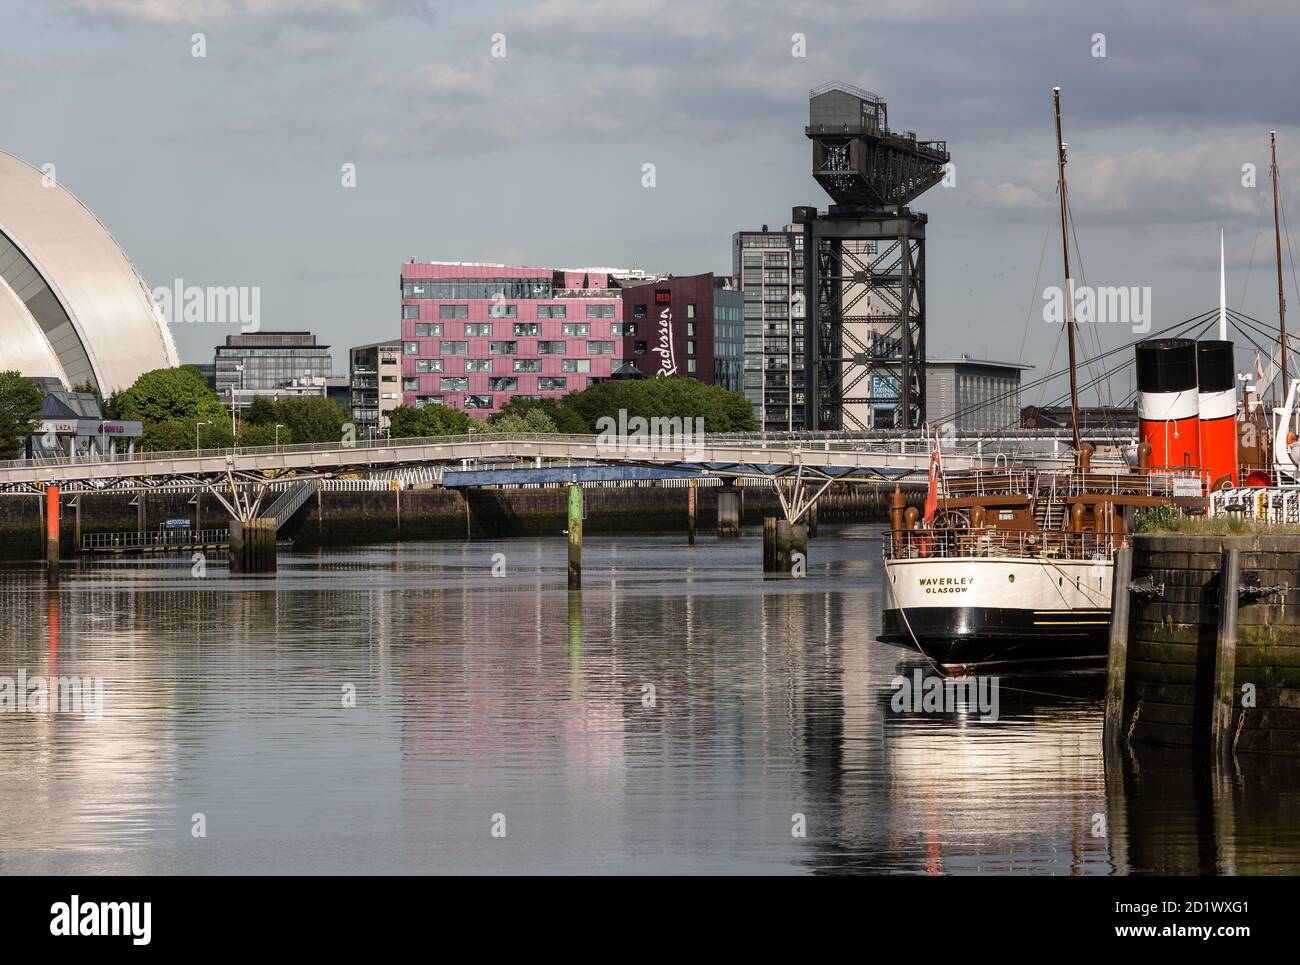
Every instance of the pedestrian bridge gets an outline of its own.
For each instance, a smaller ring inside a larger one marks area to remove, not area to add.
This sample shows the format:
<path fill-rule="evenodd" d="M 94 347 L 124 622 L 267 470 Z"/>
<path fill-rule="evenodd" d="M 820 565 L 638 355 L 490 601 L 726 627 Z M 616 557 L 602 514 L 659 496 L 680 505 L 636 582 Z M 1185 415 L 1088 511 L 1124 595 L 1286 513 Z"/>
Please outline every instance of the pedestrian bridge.
<path fill-rule="evenodd" d="M 124 454 L 88 461 L 63 457 L 0 462 L 0 487 L 12 490 L 73 483 L 104 489 L 180 481 L 209 485 L 219 479 L 228 483 L 262 483 L 290 478 L 322 478 L 423 466 L 532 461 L 537 468 L 570 464 L 643 466 L 676 470 L 685 474 L 733 477 L 799 477 L 846 481 L 899 480 L 926 475 L 933 442 L 916 436 L 891 437 L 848 433 L 726 434 L 697 436 L 680 445 L 672 441 L 611 440 L 589 435 L 476 433 L 469 435 L 228 449 Z M 955 440 L 941 447 L 946 470 L 990 468 L 1011 463 L 1064 470 L 1073 464 L 1073 453 L 1057 434 L 1016 432 L 996 439 Z"/>

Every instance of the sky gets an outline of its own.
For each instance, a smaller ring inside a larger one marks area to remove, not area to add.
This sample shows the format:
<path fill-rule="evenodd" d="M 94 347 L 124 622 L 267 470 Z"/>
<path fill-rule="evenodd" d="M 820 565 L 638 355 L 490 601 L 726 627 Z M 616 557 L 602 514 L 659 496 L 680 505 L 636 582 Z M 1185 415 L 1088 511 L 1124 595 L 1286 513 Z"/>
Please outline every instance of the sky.
<path fill-rule="evenodd" d="M 53 163 L 58 180 L 99 216 L 151 285 L 242 286 L 259 289 L 262 329 L 310 329 L 333 347 L 336 371 L 345 372 L 347 347 L 399 334 L 399 270 L 404 260 L 486 261 L 549 267 L 632 266 L 675 273 L 730 272 L 732 232 L 788 222 L 791 207 L 830 201 L 811 178 L 811 144 L 804 136 L 810 87 L 837 80 L 878 92 L 888 103 L 892 127 L 948 142 L 955 184 L 932 188 L 912 205 L 928 214 L 928 345 L 931 356 L 963 353 L 1056 369 L 1064 357 L 1059 326 L 1043 319 L 1043 288 L 1061 283 L 1051 88 L 1061 86 L 1071 203 L 1084 285 L 1148 288 L 1154 330 L 1216 307 L 1220 229 L 1226 234 L 1229 306 L 1277 324 L 1267 132 L 1277 130 L 1282 202 L 1300 219 L 1300 145 L 1294 39 L 1300 32 L 1300 7 L 1288 3 L 863 0 L 848 3 L 738 0 L 479 0 L 0 0 L 0 148 L 38 166 Z M 181 321 L 172 327 L 183 361 L 204 362 L 235 325 Z M 1132 341 L 1133 325 L 1093 324 L 1080 337 L 1092 352 Z M 1286 250 L 1288 303 L 1300 303 Z M 645 164 L 654 164 L 654 186 L 642 183 Z"/>

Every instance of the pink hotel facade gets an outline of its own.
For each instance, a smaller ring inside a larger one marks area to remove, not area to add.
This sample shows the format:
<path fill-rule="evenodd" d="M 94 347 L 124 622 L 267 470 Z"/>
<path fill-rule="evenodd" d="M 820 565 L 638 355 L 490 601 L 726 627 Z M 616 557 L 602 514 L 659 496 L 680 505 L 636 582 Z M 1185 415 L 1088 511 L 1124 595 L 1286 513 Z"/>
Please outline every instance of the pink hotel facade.
<path fill-rule="evenodd" d="M 411 406 L 441 403 L 485 418 L 498 411 L 512 397 L 557 397 L 586 388 L 592 378 L 608 378 L 631 354 L 632 323 L 624 327 L 622 294 L 605 272 L 559 270 L 462 263 L 407 263 L 402 266 L 402 400 Z"/>

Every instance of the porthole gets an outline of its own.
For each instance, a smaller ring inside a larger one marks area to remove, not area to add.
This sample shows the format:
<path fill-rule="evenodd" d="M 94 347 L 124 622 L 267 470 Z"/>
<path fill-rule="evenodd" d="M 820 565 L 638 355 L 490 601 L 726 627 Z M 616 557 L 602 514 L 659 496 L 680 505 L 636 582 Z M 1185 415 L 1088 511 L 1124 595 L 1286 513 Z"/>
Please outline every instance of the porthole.
<path fill-rule="evenodd" d="M 1014 574 L 1009 573 L 1007 578 L 1009 583 L 1015 583 L 1015 578 Z"/>

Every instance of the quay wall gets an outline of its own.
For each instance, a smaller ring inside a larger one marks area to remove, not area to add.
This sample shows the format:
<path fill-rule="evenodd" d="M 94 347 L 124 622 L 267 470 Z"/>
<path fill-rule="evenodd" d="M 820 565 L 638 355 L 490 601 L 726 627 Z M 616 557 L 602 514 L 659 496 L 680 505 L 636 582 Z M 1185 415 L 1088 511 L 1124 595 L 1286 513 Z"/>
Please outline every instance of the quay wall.
<path fill-rule="evenodd" d="M 1300 539 L 1293 535 L 1222 536 L 1171 534 L 1138 534 L 1133 539 L 1132 581 L 1142 592 L 1130 594 L 1122 725 L 1126 738 L 1139 742 L 1183 746 L 1209 746 L 1217 700 L 1232 717 L 1221 722 L 1230 751 L 1300 754 Z M 1227 549 L 1238 550 L 1240 560 L 1235 631 L 1225 646 L 1220 629 L 1220 594 Z M 1228 659 L 1216 681 L 1221 649 Z M 1251 586 L 1273 590 L 1269 594 L 1251 593 Z"/>
<path fill-rule="evenodd" d="M 353 491 L 321 491 L 300 509 L 282 534 L 300 548 L 402 541 L 561 535 L 567 522 L 567 491 L 564 487 L 455 490 L 441 488 Z M 62 553 L 74 556 L 79 546 L 78 533 L 155 531 L 169 518 L 196 518 L 201 529 L 225 528 L 228 516 L 211 494 L 189 492 L 79 493 L 80 521 L 69 503 L 73 494 L 64 494 L 61 518 Z M 585 531 L 590 534 L 686 531 L 688 487 L 634 486 L 608 487 L 584 487 Z M 0 494 L 0 560 L 44 560 L 43 496 Z M 887 516 L 889 485 L 830 487 L 818 503 L 819 523 L 859 523 L 883 521 Z M 742 524 L 759 528 L 765 516 L 781 516 L 779 500 L 771 487 L 741 486 Z M 698 490 L 697 530 L 707 534 L 716 524 L 718 486 L 701 486 Z"/>

